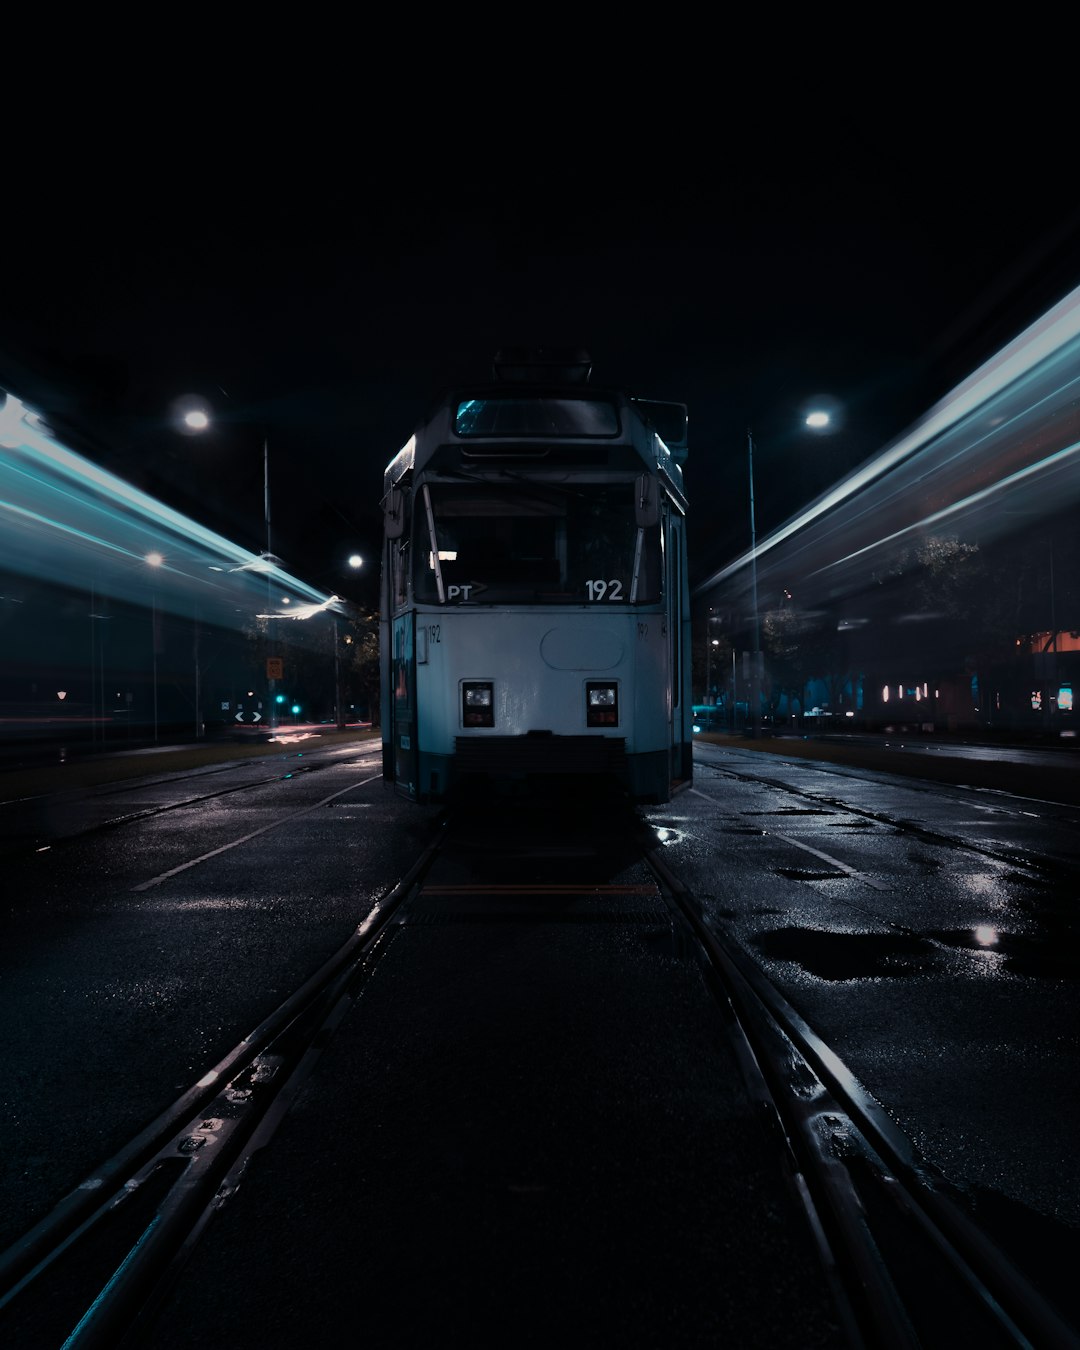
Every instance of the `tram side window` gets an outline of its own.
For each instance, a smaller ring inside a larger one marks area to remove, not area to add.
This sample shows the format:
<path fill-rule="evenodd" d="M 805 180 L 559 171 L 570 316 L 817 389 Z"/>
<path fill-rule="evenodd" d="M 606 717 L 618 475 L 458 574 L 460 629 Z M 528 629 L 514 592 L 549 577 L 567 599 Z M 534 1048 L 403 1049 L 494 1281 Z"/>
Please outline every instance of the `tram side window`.
<path fill-rule="evenodd" d="M 407 604 L 408 598 L 409 554 L 409 538 L 405 536 L 400 539 L 388 541 L 392 554 L 392 571 L 393 603 L 395 610 Z"/>

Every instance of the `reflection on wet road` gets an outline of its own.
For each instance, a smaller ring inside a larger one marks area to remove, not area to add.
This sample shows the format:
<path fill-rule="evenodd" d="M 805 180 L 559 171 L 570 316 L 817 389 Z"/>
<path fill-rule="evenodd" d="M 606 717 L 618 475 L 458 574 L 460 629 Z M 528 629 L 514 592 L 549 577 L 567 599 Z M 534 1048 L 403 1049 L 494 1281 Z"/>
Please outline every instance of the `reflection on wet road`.
<path fill-rule="evenodd" d="M 1080 810 L 1010 796 L 892 774 L 883 758 L 870 769 L 733 747 L 697 744 L 694 790 L 645 813 L 662 841 L 664 861 L 685 881 L 715 928 L 737 942 L 785 997 L 837 1052 L 901 1128 L 946 1177 L 997 1212 L 1027 1213 L 1027 1223 L 1056 1225 L 1054 1244 L 1080 1258 L 1080 1176 L 1073 1123 L 1080 1113 L 1080 1027 L 1074 1011 L 1080 947 Z"/>

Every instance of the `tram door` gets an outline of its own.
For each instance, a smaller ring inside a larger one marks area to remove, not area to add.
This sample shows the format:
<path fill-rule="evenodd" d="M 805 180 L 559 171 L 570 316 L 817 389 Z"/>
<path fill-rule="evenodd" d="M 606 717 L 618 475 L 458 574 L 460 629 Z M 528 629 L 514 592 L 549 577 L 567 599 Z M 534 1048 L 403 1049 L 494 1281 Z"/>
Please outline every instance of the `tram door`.
<path fill-rule="evenodd" d="M 410 612 L 395 617 L 393 621 L 393 651 L 391 667 L 392 688 L 390 701 L 395 790 L 411 800 L 417 800 L 418 759 L 416 704 L 416 676 L 414 630 L 414 615 Z"/>
<path fill-rule="evenodd" d="M 396 488 L 389 490 L 384 501 L 386 548 L 384 559 L 381 598 L 384 613 L 391 615 L 389 636 L 390 650 L 382 655 L 382 701 L 384 724 L 384 776 L 389 760 L 397 792 L 411 800 L 417 800 L 418 768 L 417 721 L 416 708 L 415 617 L 408 604 L 410 553 L 406 528 L 407 504 L 403 493 Z"/>
<path fill-rule="evenodd" d="M 684 523 L 673 518 L 671 522 L 671 546 L 669 552 L 671 563 L 670 607 L 668 616 L 670 639 L 671 783 L 685 783 L 692 780 L 692 753 L 691 734 L 692 710 L 690 694 L 690 660 L 688 582 L 685 566 Z"/>

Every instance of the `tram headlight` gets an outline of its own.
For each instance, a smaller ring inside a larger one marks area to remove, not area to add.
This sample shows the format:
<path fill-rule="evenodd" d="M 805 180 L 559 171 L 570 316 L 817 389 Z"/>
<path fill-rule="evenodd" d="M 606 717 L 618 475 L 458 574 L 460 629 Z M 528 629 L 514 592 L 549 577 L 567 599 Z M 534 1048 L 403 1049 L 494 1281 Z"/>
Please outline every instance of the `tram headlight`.
<path fill-rule="evenodd" d="M 467 727 L 494 726 L 493 682 L 473 682 L 462 683 L 462 724 Z"/>
<path fill-rule="evenodd" d="M 586 683 L 586 726 L 618 726 L 618 692 L 617 685 L 613 683 L 590 682 Z"/>

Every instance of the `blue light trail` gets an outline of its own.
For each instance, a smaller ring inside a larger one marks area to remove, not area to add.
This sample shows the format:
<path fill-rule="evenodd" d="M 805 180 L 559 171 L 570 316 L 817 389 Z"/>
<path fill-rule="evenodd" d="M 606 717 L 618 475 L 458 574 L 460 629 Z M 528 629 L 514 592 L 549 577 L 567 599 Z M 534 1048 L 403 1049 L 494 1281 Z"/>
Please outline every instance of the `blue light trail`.
<path fill-rule="evenodd" d="M 275 558 L 251 553 L 174 510 L 62 445 L 33 410 L 9 392 L 0 408 L 0 570 L 140 605 L 189 616 L 196 612 L 202 621 L 241 630 L 280 605 L 296 607 L 279 611 L 290 616 L 345 611 L 342 602 L 283 570 Z M 159 564 L 151 567 L 147 559 L 159 554 Z"/>
<path fill-rule="evenodd" d="M 884 571 L 902 549 L 927 538 L 956 537 L 975 543 L 987 543 L 1017 529 L 1020 520 L 1030 523 L 1080 501 L 1080 290 L 1076 289 L 948 395 L 908 431 L 771 534 L 696 586 L 694 596 L 708 596 L 713 605 L 745 605 L 755 554 L 759 586 L 776 591 L 797 581 L 801 605 L 861 592 L 872 570 Z"/>

